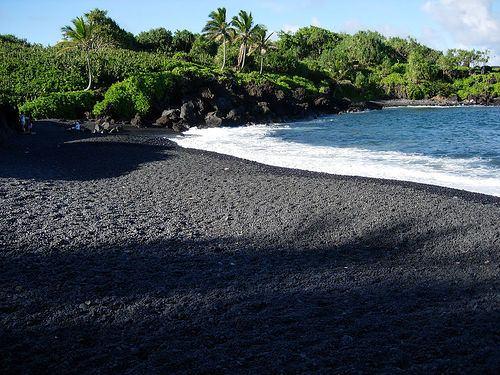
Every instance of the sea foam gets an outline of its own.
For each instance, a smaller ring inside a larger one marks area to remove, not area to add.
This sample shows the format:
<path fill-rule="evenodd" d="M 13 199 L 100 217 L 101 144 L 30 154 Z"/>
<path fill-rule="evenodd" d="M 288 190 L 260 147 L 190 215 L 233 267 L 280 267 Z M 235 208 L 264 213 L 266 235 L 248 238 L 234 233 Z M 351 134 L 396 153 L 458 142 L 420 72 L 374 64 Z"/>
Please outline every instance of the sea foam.
<path fill-rule="evenodd" d="M 460 189 L 492 195 L 500 196 L 500 171 L 487 167 L 481 158 L 462 158 L 434 157 L 390 151 L 375 151 L 357 148 L 320 146 L 291 142 L 272 136 L 274 131 L 286 129 L 286 125 L 258 125 L 246 127 L 198 129 L 193 127 L 183 135 L 172 139 L 178 144 L 183 147 L 212 151 L 270 165 L 334 174 L 410 181 Z"/>

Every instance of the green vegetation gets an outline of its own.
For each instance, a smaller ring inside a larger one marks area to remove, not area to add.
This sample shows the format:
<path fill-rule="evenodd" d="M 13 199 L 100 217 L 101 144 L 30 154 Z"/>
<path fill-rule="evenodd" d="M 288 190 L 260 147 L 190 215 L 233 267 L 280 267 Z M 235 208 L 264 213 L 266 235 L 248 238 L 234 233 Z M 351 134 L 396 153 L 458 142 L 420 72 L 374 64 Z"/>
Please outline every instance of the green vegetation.
<path fill-rule="evenodd" d="M 53 118 L 74 119 L 81 118 L 88 109 L 95 105 L 99 98 L 99 94 L 92 91 L 74 91 L 76 92 L 53 93 L 46 96 L 42 96 L 27 102 L 20 106 L 19 110 L 24 113 L 28 113 L 37 118 Z"/>
<path fill-rule="evenodd" d="M 229 18 L 224 7 L 209 13 L 207 24 L 200 35 L 183 29 L 172 32 L 163 27 L 142 32 L 135 36 L 123 29 L 103 10 L 95 9 L 73 20 L 71 25 L 62 28 L 63 41 L 52 48 L 35 45 L 11 35 L 0 35 L 0 103 L 18 107 L 36 117 L 77 117 L 88 111 L 97 116 L 110 115 L 118 119 L 129 119 L 136 114 L 149 115 L 162 109 L 161 105 L 189 96 L 194 89 L 213 82 L 244 88 L 250 85 L 269 85 L 286 93 L 299 89 L 310 95 L 329 95 L 334 98 L 348 97 L 353 100 L 392 98 L 422 99 L 436 96 L 453 97 L 463 100 L 480 98 L 488 100 L 500 96 L 500 70 L 481 71 L 481 66 L 487 64 L 489 57 L 487 51 L 450 50 L 445 53 L 431 49 L 410 38 L 386 38 L 377 32 L 361 31 L 353 35 L 338 33 L 314 26 L 302 28 L 294 33 L 279 32 L 274 39 L 263 25 L 256 24 L 251 13 L 241 10 L 236 17 Z"/>
<path fill-rule="evenodd" d="M 495 73 L 484 75 L 475 75 L 465 78 L 456 80 L 453 85 L 453 91 L 457 93 L 459 99 L 464 100 L 471 97 L 479 97 L 483 96 L 490 97 L 500 97 L 500 73 Z"/>
<path fill-rule="evenodd" d="M 203 31 L 210 39 L 221 43 L 223 51 L 223 60 L 221 69 L 224 70 L 226 63 L 226 58 L 227 54 L 226 49 L 227 43 L 232 37 L 232 30 L 230 25 L 227 21 L 226 16 L 226 8 L 218 8 L 217 11 L 210 12 L 209 19 Z"/>
<path fill-rule="evenodd" d="M 103 37 L 110 37 L 106 35 L 101 37 L 98 31 L 98 26 L 86 16 L 88 18 L 78 17 L 72 20 L 73 26 L 65 26 L 61 29 L 62 31 L 64 40 L 59 43 L 62 52 L 75 49 L 84 52 L 88 77 L 88 87 L 84 90 L 90 90 L 92 83 L 92 76 L 91 59 L 92 53 L 100 48 Z"/>
<path fill-rule="evenodd" d="M 103 115 L 110 115 L 118 119 L 131 119 L 135 114 L 144 115 L 148 114 L 151 110 L 152 105 L 156 102 L 160 102 L 172 93 L 177 77 L 175 73 L 166 72 L 164 73 L 157 73 L 131 77 L 121 82 L 113 84 L 107 91 L 102 101 L 96 104 L 93 109 L 94 114 L 98 116 Z"/>

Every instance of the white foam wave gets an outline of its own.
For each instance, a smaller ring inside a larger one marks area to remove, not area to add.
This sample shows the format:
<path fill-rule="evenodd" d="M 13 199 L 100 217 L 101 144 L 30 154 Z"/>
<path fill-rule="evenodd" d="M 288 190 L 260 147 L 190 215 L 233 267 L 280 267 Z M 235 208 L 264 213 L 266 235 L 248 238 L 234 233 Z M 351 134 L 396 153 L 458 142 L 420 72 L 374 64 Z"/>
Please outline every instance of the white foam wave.
<path fill-rule="evenodd" d="M 375 151 L 353 148 L 345 148 L 318 146 L 289 142 L 269 136 L 274 130 L 288 128 L 284 125 L 276 126 L 257 125 L 249 127 L 198 129 L 193 127 L 183 136 L 172 139 L 182 147 L 206 150 L 230 155 L 270 165 L 336 174 L 411 181 L 455 188 L 493 195 L 500 196 L 500 171 L 485 166 L 484 161 L 478 158 L 467 159 L 439 158 L 395 152 Z"/>

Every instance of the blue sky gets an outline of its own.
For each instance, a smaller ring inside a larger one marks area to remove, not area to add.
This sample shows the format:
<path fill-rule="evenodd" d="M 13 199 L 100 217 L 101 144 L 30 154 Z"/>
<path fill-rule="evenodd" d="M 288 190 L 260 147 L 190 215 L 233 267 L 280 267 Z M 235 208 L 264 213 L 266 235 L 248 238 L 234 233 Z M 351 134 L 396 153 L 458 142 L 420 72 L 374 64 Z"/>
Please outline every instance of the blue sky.
<path fill-rule="evenodd" d="M 455 48 L 487 48 L 493 51 L 493 61 L 500 65 L 500 0 L 350 0 L 271 0 L 237 1 L 151 0 L 86 0 L 82 1 L 30 0 L 0 0 L 0 34 L 10 33 L 43 44 L 54 44 L 60 37 L 60 27 L 67 23 L 76 16 L 96 7 L 108 10 L 110 15 L 124 28 L 134 33 L 160 26 L 173 30 L 186 28 L 193 31 L 199 32 L 202 28 L 209 12 L 220 6 L 225 6 L 231 15 L 235 14 L 240 8 L 252 11 L 257 22 L 265 24 L 272 30 L 282 30 L 293 31 L 299 27 L 313 24 L 337 31 L 353 32 L 364 29 L 376 30 L 386 35 L 413 36 L 432 47 L 440 49 Z"/>

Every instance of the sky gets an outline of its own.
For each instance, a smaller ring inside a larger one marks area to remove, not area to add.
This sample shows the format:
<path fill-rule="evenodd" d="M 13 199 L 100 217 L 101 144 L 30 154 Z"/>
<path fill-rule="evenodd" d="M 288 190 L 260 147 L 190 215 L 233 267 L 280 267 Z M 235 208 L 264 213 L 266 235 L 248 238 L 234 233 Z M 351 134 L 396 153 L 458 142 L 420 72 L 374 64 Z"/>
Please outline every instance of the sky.
<path fill-rule="evenodd" d="M 376 30 L 387 36 L 413 36 L 423 43 L 440 50 L 454 48 L 491 49 L 492 64 L 500 65 L 500 0 L 294 0 L 235 0 L 231 1 L 217 0 L 196 1 L 192 0 L 41 0 L 0 0 L 0 34 L 12 34 L 30 41 L 46 45 L 55 43 L 61 38 L 60 28 L 72 19 L 96 7 L 108 10 L 110 16 L 118 22 L 120 26 L 134 34 L 157 27 L 164 27 L 171 30 L 188 29 L 194 32 L 200 32 L 210 11 L 222 6 L 226 7 L 229 15 L 234 15 L 241 9 L 251 11 L 257 23 L 266 24 L 270 30 L 294 31 L 303 26 L 315 25 L 335 31 L 354 33 L 359 30 Z"/>

